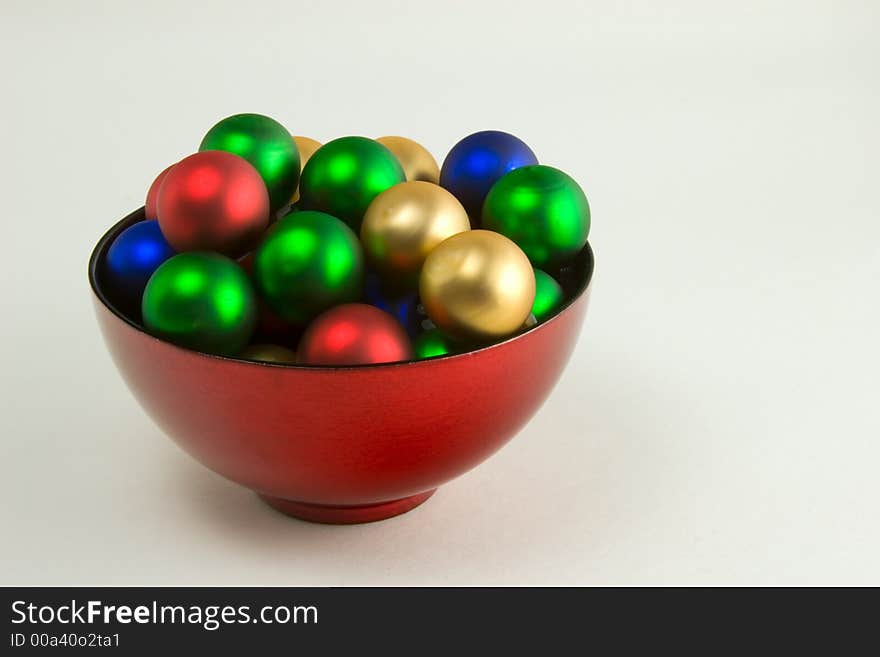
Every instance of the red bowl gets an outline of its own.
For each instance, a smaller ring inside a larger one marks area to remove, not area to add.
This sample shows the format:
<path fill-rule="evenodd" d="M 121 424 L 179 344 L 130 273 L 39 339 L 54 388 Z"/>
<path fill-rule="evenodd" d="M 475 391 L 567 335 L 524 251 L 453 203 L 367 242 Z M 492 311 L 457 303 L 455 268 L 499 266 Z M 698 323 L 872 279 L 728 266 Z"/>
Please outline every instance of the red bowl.
<path fill-rule="evenodd" d="M 587 244 L 564 279 L 569 301 L 555 316 L 525 332 L 497 344 L 466 353 L 413 362 L 347 367 L 325 367 L 257 363 L 187 350 L 149 335 L 138 322 L 119 311 L 103 274 L 107 250 L 121 230 L 144 218 L 143 208 L 127 216 L 105 234 L 94 249 L 88 268 L 98 322 L 113 360 L 137 400 L 160 427 L 195 459 L 223 476 L 253 490 L 277 510 L 303 519 L 331 523 L 357 523 L 383 519 L 408 511 L 426 500 L 438 486 L 469 470 L 495 452 L 529 420 L 552 390 L 575 345 L 587 305 L 594 258 Z"/>

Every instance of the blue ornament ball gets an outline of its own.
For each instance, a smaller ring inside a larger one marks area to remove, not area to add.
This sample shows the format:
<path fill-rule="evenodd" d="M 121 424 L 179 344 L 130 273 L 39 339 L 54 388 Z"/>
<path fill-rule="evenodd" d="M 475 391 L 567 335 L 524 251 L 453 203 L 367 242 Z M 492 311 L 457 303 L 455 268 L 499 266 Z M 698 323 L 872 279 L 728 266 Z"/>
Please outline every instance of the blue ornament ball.
<path fill-rule="evenodd" d="M 411 292 L 401 293 L 389 289 L 375 272 L 368 272 L 365 277 L 364 288 L 364 299 L 367 303 L 387 312 L 396 318 L 412 339 L 422 331 L 421 321 L 427 317 L 425 311 L 420 305 L 416 294 Z"/>
<path fill-rule="evenodd" d="M 106 262 L 108 281 L 115 294 L 117 303 L 124 310 L 133 312 L 140 307 L 143 292 L 150 277 L 158 267 L 176 253 L 161 234 L 157 219 L 135 223 L 119 234 L 107 252 Z"/>
<path fill-rule="evenodd" d="M 455 145 L 444 160 L 440 175 L 440 185 L 449 191 L 460 201 L 467 211 L 473 226 L 478 226 L 483 202 L 491 187 L 504 175 L 514 169 L 538 163 L 536 155 L 524 142 L 513 135 L 499 131 L 481 131 L 467 136 Z"/>

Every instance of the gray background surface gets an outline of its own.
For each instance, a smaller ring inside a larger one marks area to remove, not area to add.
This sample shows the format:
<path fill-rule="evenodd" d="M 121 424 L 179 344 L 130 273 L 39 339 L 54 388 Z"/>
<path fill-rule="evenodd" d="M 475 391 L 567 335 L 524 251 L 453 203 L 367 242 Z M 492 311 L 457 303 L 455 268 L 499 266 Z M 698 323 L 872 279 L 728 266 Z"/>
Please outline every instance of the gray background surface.
<path fill-rule="evenodd" d="M 880 265 L 878 3 L 870 2 L 305 2 L 147 3 L 3 2 L 0 24 L 3 268 L 0 386 L 0 583 L 353 584 L 691 584 L 880 583 L 880 442 L 878 329 Z M 459 137 L 482 128 L 508 129 L 529 141 L 543 162 L 563 168 L 581 182 L 592 203 L 597 267 L 592 304 L 575 354 L 555 393 L 527 428 L 493 459 L 445 487 L 423 507 L 397 519 L 367 526 L 329 527 L 290 521 L 188 458 L 155 428 L 124 387 L 103 346 L 91 308 L 85 270 L 90 248 L 108 226 L 140 204 L 156 172 L 196 149 L 203 133 L 220 117 L 244 110 L 278 117 L 292 132 L 324 140 L 347 134 L 411 136 L 442 158 Z"/>

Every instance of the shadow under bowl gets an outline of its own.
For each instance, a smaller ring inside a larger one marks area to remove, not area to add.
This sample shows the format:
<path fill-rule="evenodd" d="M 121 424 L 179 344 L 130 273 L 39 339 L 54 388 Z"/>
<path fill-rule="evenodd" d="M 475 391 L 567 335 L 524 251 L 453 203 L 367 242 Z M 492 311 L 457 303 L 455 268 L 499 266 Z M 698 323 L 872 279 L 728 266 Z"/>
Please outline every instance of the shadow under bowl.
<path fill-rule="evenodd" d="M 225 477 L 257 492 L 265 501 L 283 513 L 311 521 L 342 524 L 376 521 L 403 513 L 426 501 L 437 487 L 476 466 L 506 443 L 535 413 L 554 387 L 575 345 L 586 310 L 593 267 L 593 253 L 587 244 L 566 272 L 563 282 L 568 298 L 563 308 L 547 321 L 502 342 L 470 352 L 412 362 L 346 367 L 331 367 L 262 363 L 208 354 L 182 348 L 151 336 L 131 313 L 123 312 L 104 273 L 107 251 L 119 232 L 145 217 L 142 208 L 122 219 L 101 238 L 91 256 L 88 272 L 97 319 L 109 352 L 133 395 L 159 427 L 196 460 Z"/>

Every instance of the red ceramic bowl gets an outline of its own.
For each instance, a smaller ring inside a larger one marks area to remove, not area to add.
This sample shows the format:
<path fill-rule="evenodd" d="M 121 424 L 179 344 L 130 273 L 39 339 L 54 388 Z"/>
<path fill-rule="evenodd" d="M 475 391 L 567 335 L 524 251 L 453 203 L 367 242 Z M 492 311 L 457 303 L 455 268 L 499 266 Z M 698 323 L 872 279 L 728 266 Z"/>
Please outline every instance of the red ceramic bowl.
<path fill-rule="evenodd" d="M 592 250 L 587 245 L 567 274 L 568 303 L 559 313 L 536 327 L 500 343 L 468 353 L 413 362 L 335 368 L 261 363 L 217 356 L 184 349 L 149 335 L 139 323 L 119 311 L 103 273 L 108 248 L 122 230 L 145 217 L 141 208 L 115 225 L 98 243 L 90 259 L 89 274 L 98 321 L 110 354 L 135 397 L 159 426 L 195 459 L 223 476 L 253 490 L 277 510 L 303 519 L 331 523 L 356 523 L 383 519 L 408 511 L 426 500 L 440 485 L 477 465 L 507 442 L 538 409 L 555 384 L 574 347 L 586 309 L 593 266 Z"/>

